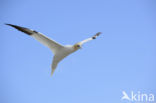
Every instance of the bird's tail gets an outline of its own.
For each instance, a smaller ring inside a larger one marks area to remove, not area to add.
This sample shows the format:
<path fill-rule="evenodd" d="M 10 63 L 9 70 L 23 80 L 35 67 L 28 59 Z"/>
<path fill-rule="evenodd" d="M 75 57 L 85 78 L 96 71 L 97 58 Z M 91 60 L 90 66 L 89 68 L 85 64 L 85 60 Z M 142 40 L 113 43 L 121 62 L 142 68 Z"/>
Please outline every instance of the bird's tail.
<path fill-rule="evenodd" d="M 51 74 L 52 77 L 53 75 L 53 74 L 55 70 L 56 69 L 52 69 Z"/>

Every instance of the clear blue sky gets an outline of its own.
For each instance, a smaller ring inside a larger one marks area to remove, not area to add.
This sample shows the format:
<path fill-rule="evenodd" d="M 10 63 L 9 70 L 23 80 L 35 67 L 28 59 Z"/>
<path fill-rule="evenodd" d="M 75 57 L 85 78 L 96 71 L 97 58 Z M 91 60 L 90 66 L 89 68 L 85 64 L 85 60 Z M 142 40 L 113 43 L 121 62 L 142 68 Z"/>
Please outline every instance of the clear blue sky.
<path fill-rule="evenodd" d="M 1 14 L 0 19 L 1 36 L 0 34 L 1 50 L 0 82 L 1 80 L 0 89 L 0 103 L 122 103 L 121 98 L 123 90 L 130 92 L 131 90 L 136 91 L 140 91 L 143 93 L 156 93 L 156 82 L 155 84 L 156 76 L 156 0 L 76 0 L 78 1 L 70 0 L 0 0 L 0 12 Z M 53 55 L 50 50 L 32 38 L 8 26 L 4 25 L 4 23 L 10 23 L 30 28 L 40 32 L 62 44 L 74 44 L 91 36 L 98 32 L 104 32 L 99 38 L 84 45 L 82 49 L 65 58 L 58 66 L 53 77 L 50 76 L 51 64 Z"/>

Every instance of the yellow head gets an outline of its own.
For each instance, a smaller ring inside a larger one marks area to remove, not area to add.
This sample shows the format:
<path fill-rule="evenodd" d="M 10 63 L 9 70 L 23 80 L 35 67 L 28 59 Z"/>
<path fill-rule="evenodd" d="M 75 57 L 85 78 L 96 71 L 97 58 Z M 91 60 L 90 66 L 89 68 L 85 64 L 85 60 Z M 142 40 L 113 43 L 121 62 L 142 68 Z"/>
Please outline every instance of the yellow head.
<path fill-rule="evenodd" d="M 75 51 L 76 50 L 81 49 L 81 44 L 80 43 L 76 43 L 74 46 Z"/>

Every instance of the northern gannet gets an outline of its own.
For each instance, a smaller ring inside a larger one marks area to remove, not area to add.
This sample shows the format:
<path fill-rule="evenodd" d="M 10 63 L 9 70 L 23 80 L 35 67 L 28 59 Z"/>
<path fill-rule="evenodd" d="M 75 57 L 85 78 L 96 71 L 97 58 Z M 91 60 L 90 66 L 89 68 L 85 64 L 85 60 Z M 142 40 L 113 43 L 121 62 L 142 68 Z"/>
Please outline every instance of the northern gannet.
<path fill-rule="evenodd" d="M 72 53 L 76 51 L 81 48 L 83 44 L 91 40 L 96 39 L 96 37 L 100 35 L 102 33 L 100 32 L 96 33 L 95 35 L 89 38 L 77 43 L 73 45 L 66 45 L 64 46 L 51 39 L 50 39 L 44 35 L 34 30 L 29 29 L 24 27 L 19 26 L 10 24 L 6 24 L 6 25 L 16 28 L 16 29 L 29 35 L 30 36 L 31 36 L 42 44 L 46 46 L 51 49 L 54 55 L 53 60 L 51 67 L 52 71 L 51 69 L 51 74 L 52 76 L 59 62 L 67 56 Z"/>

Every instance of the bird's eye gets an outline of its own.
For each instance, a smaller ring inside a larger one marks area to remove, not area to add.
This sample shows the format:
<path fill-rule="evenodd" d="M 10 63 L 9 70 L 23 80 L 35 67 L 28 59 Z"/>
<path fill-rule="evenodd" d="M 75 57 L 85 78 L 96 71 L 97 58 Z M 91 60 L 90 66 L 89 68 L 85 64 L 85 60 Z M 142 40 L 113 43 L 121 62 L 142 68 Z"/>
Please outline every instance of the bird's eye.
<path fill-rule="evenodd" d="M 77 45 L 77 47 L 80 47 L 80 45 Z"/>

